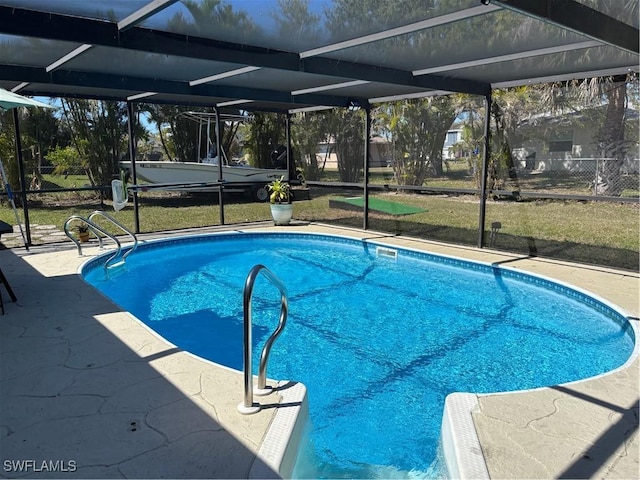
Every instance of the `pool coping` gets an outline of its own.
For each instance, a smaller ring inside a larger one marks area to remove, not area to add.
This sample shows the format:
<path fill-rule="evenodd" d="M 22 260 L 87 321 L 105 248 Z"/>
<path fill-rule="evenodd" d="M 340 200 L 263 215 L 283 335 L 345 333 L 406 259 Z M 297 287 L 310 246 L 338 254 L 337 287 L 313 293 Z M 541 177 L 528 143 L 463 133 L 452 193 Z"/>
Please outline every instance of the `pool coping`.
<path fill-rule="evenodd" d="M 483 250 L 391 235 L 382 233 L 315 224 L 290 227 L 226 227 L 223 232 L 267 231 L 313 233 L 346 236 L 352 238 L 392 244 L 401 247 L 448 255 L 469 260 L 489 263 L 512 262 L 511 265 L 530 273 L 538 273 L 555 281 L 557 277 L 546 272 L 558 268 L 564 271 L 560 279 L 573 287 L 578 287 L 620 307 L 629 313 L 637 338 L 638 294 L 638 275 L 633 272 L 574 264 L 546 259 L 531 258 L 483 249 Z M 512 392 L 504 394 L 472 395 L 464 398 L 462 411 L 469 412 L 466 418 L 473 432 L 479 431 L 478 443 L 471 447 L 476 458 L 478 445 L 486 469 L 492 478 L 500 478 L 500 473 L 515 463 L 504 455 L 509 442 L 501 442 L 500 433 L 493 433 L 491 422 L 478 425 L 483 415 L 494 423 L 502 421 L 494 414 L 488 415 L 483 413 L 492 402 L 507 405 L 513 403 L 511 396 L 532 395 L 531 392 Z M 617 453 L 611 463 L 616 463 L 607 471 L 611 475 L 624 477 L 626 472 L 636 472 L 638 464 L 638 431 L 625 440 L 626 454 Z M 613 372 L 577 382 L 588 386 L 610 381 L 617 371 L 629 372 L 637 375 L 636 360 L 630 365 L 626 364 Z M 529 472 L 521 478 L 536 476 L 538 460 L 533 452 L 528 452 L 532 459 L 519 467 L 520 471 Z M 268 432 L 260 444 L 257 458 L 268 457 L 269 437 Z M 601 279 L 592 284 L 586 277 L 595 272 L 597 277 L 605 277 L 615 285 L 596 285 Z M 275 457 L 265 463 L 272 467 L 278 464 L 278 471 L 282 468 L 286 450 L 279 460 Z M 574 460 L 575 452 L 568 451 L 563 453 L 567 462 Z M 176 236 L 211 232 L 199 230 L 194 232 L 175 232 Z M 251 470 L 253 475 L 260 471 L 261 463 L 257 461 Z M 463 467 L 461 471 L 462 478 L 469 475 L 476 477 Z M 625 285 L 625 291 L 616 290 L 617 283 Z M 584 439 L 585 451 L 589 446 L 589 439 Z M 166 236 L 167 232 L 155 235 L 156 238 Z M 12 309 L 11 304 L 5 303 L 5 308 Z M 606 399 L 614 404 L 616 399 Z M 580 416 L 581 411 L 577 411 L 575 415 Z M 518 475 L 508 475 L 514 479 Z M 522 405 L 519 400 L 514 404 Z M 633 382 L 632 377 L 626 383 Z M 489 436 L 483 430 L 489 430 Z M 37 255 L 29 253 L 32 258 Z M 552 425 L 546 428 L 556 428 Z"/>

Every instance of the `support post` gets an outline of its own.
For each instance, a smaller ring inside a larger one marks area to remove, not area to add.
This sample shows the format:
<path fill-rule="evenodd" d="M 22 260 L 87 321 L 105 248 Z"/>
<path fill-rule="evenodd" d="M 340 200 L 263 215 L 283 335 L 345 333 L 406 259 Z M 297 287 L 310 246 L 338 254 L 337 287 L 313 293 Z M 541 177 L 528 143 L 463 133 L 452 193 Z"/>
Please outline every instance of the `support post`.
<path fill-rule="evenodd" d="M 369 178 L 369 160 L 370 138 L 370 127 L 371 121 L 369 104 L 365 108 L 364 137 L 364 190 L 363 194 L 364 198 L 363 205 L 363 229 L 367 231 L 369 224 L 369 192 L 368 188 Z"/>
<path fill-rule="evenodd" d="M 22 153 L 21 141 L 19 123 L 18 108 L 13 108 L 13 116 L 15 131 L 15 141 L 16 155 L 18 166 L 21 194 L 22 205 L 23 209 L 25 229 L 26 239 L 23 234 L 23 239 L 25 242 L 25 247 L 27 251 L 32 244 L 30 229 L 30 224 L 26 193 L 27 189 L 24 168 L 24 163 Z M 14 212 L 19 225 L 20 224 L 14 207 Z"/>
<path fill-rule="evenodd" d="M 133 185 L 137 185 L 136 160 L 136 153 L 135 122 L 135 112 L 133 102 L 127 101 L 128 128 L 129 144 L 129 153 L 131 164 L 131 173 Z M 139 235 L 140 232 L 139 211 L 138 194 L 137 190 L 134 189 L 133 194 L 134 218 L 134 232 Z"/>
<path fill-rule="evenodd" d="M 218 172 L 219 176 L 218 180 L 219 184 L 218 190 L 219 208 L 220 226 L 225 224 L 223 191 L 223 157 L 221 147 L 221 126 L 219 113 L 216 107 L 214 110 L 215 116 L 216 154 L 218 158 Z M 209 137 L 207 140 L 207 150 L 208 148 Z"/>
<path fill-rule="evenodd" d="M 481 178 L 480 197 L 479 225 L 478 248 L 484 248 L 484 236 L 486 209 L 487 191 L 486 193 L 487 182 L 488 166 L 491 152 L 490 131 L 490 127 L 492 100 L 491 90 L 489 91 L 485 98 L 485 117 L 484 140 L 484 146 Z"/>
<path fill-rule="evenodd" d="M 286 148 L 287 147 L 286 153 L 287 171 L 289 176 L 288 181 L 291 182 L 295 177 L 295 170 L 296 169 L 292 170 L 291 159 L 292 161 L 291 154 L 291 114 L 287 112 L 285 119 Z"/>

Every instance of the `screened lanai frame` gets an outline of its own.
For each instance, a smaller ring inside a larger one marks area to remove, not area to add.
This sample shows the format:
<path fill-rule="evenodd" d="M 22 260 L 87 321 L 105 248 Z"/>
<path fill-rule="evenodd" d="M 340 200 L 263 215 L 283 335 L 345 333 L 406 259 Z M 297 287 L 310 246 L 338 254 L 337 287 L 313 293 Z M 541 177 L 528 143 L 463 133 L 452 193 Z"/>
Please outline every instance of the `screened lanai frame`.
<path fill-rule="evenodd" d="M 397 0 L 392 2 L 309 0 L 305 17 L 281 10 L 286 0 L 227 0 L 222 2 L 239 14 L 231 28 L 199 9 L 205 0 L 189 1 L 190 10 L 179 0 L 113 0 L 107 3 L 91 0 L 0 0 L 0 87 L 26 95 L 126 101 L 131 120 L 138 102 L 224 107 L 230 105 L 252 111 L 287 113 L 333 107 L 362 107 L 366 114 L 364 172 L 364 229 L 368 228 L 368 150 L 371 106 L 378 102 L 452 93 L 465 93 L 484 97 L 489 107 L 492 89 L 581 78 L 626 74 L 639 71 L 638 0 L 449 0 L 440 2 Z M 483 182 L 480 197 L 478 246 L 483 246 L 487 186 Z M 486 136 L 482 176 L 485 180 L 489 145 Z M 224 224 L 224 206 L 220 195 L 220 216 Z M 137 197 L 133 195 L 138 229 Z M 135 163 L 135 149 L 130 145 L 130 156 Z M 25 222 L 29 232 L 25 195 Z M 22 195 L 27 190 L 22 179 Z"/>

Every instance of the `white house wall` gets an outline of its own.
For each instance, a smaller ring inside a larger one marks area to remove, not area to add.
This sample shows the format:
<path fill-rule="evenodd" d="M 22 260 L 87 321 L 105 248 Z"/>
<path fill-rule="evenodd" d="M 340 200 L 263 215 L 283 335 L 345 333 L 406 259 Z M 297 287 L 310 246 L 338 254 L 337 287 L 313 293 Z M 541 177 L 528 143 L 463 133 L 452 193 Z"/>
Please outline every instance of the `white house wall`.
<path fill-rule="evenodd" d="M 597 133 L 594 128 L 573 128 L 572 135 L 572 152 L 564 151 L 557 152 L 547 151 L 550 141 L 549 139 L 534 139 L 526 140 L 521 147 L 514 148 L 512 152 L 520 169 L 527 170 L 533 170 L 537 172 L 552 171 L 566 171 L 572 173 L 594 173 L 602 167 L 602 163 L 607 160 L 597 154 L 597 146 L 595 138 Z M 625 159 L 622 168 L 622 172 L 627 174 L 640 173 L 640 161 L 637 157 L 638 151 L 637 147 L 630 150 L 630 157 Z M 535 153 L 535 161 L 532 168 L 531 160 L 527 169 L 526 157 Z"/>

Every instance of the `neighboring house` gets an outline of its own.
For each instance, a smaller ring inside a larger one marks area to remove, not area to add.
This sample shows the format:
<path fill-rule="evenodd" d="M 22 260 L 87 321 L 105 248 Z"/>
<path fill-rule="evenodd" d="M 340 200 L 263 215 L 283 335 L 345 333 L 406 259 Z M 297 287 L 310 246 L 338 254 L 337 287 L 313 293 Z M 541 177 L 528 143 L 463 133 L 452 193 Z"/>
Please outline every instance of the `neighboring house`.
<path fill-rule="evenodd" d="M 375 136 L 371 138 L 369 149 L 370 157 L 370 167 L 386 167 L 391 165 L 391 145 L 389 141 L 379 136 Z M 327 143 L 322 143 L 318 145 L 318 150 L 316 154 L 318 164 L 320 168 L 337 169 L 337 156 L 335 152 L 335 143 L 331 140 Z"/>
<path fill-rule="evenodd" d="M 370 167 L 383 167 L 392 166 L 393 162 L 393 156 L 390 141 L 380 136 L 372 136 L 370 144 Z M 329 169 L 337 169 L 337 158 L 335 154 L 335 144 L 331 141 L 328 143 L 322 143 L 318 145 L 317 158 L 320 167 L 324 166 Z M 454 153 L 450 151 L 452 146 L 462 140 L 462 128 L 453 128 L 447 132 L 442 152 L 442 156 L 443 160 L 454 158 Z M 455 157 L 461 157 L 461 154 L 456 154 Z"/>
<path fill-rule="evenodd" d="M 596 174 L 607 160 L 598 155 L 597 137 L 599 126 L 586 126 L 583 118 L 584 112 L 579 111 L 561 116 L 541 115 L 533 118 L 521 126 L 518 132 L 522 141 L 511 145 L 517 168 L 526 171 L 567 171 L 573 173 L 591 173 Z M 391 166 L 393 161 L 390 141 L 382 137 L 376 136 L 371 138 L 370 149 L 370 167 Z M 463 129 L 457 121 L 447 133 L 443 146 L 442 155 L 443 160 L 466 157 L 472 152 L 456 152 L 451 148 L 462 140 Z M 320 168 L 337 169 L 337 160 L 334 142 L 319 144 L 317 158 Z M 628 150 L 621 170 L 623 174 L 640 174 L 640 160 L 638 156 L 638 143 L 636 139 Z M 626 121 L 638 123 L 639 116 L 638 110 L 627 108 Z"/>
<path fill-rule="evenodd" d="M 443 159 L 451 159 L 455 157 L 460 157 L 463 155 L 461 153 L 455 154 L 451 151 L 451 147 L 462 140 L 462 136 L 463 130 L 460 128 L 454 128 L 448 131 L 443 145 L 442 156 Z"/>
<path fill-rule="evenodd" d="M 608 159 L 600 154 L 597 140 L 600 125 L 590 124 L 584 121 L 584 111 L 579 111 L 561 116 L 539 116 L 522 125 L 518 132 L 522 139 L 517 145 L 511 144 L 514 156 L 518 161 L 517 166 L 527 171 L 560 171 L 564 170 L 572 173 L 597 172 Z M 621 172 L 625 174 L 635 174 L 640 173 L 640 160 L 638 156 L 638 139 L 630 140 Z M 639 118 L 637 110 L 627 109 L 625 121 L 637 123 Z"/>

